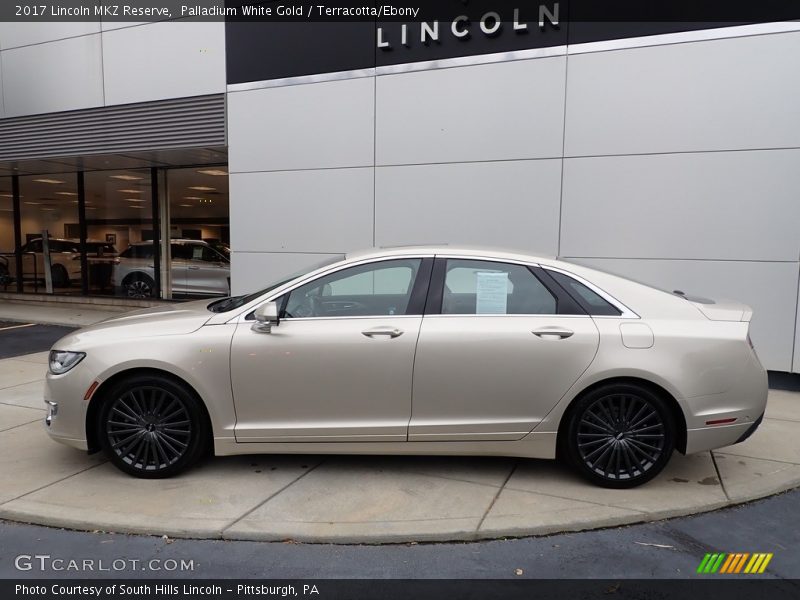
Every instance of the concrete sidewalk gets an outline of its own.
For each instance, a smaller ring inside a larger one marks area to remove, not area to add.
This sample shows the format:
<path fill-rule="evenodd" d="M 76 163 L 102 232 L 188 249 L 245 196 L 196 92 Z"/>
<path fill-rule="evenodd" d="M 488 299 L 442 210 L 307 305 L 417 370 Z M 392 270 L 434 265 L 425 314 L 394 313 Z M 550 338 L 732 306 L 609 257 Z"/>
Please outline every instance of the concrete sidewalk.
<path fill-rule="evenodd" d="M 168 480 L 144 481 L 124 475 L 98 455 L 91 456 L 53 443 L 44 431 L 43 382 L 46 366 L 46 352 L 0 360 L 0 471 L 4 476 L 0 494 L 0 518 L 77 529 L 141 533 L 181 537 L 350 543 L 372 543 L 435 540 L 468 540 L 572 531 L 641 522 L 711 510 L 765 496 L 800 485 L 800 393 L 771 391 L 765 422 L 753 437 L 743 444 L 687 457 L 675 454 L 664 473 L 640 489 L 615 491 L 592 487 L 555 462 L 520 459 L 458 457 L 410 457 L 262 456 L 213 458 L 182 476 Z"/>

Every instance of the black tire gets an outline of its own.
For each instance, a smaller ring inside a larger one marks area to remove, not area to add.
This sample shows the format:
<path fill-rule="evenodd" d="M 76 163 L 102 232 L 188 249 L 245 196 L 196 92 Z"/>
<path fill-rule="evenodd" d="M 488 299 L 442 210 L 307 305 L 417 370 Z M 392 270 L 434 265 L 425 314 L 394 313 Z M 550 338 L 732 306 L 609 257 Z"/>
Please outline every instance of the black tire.
<path fill-rule="evenodd" d="M 70 283 L 69 276 L 64 266 L 59 264 L 56 264 L 51 266 L 51 274 L 53 287 L 58 287 L 60 288 L 69 287 Z"/>
<path fill-rule="evenodd" d="M 12 279 L 9 272 L 7 264 L 0 262 L 0 286 L 7 287 L 12 281 Z"/>
<path fill-rule="evenodd" d="M 618 489 L 631 488 L 647 482 L 660 473 L 669 461 L 675 445 L 675 420 L 668 404 L 662 397 L 647 388 L 633 384 L 609 384 L 593 390 L 578 400 L 569 413 L 563 448 L 570 463 L 583 477 L 599 486 Z"/>
<path fill-rule="evenodd" d="M 187 469 L 203 456 L 209 448 L 210 430 L 206 414 L 197 398 L 185 385 L 168 377 L 154 374 L 133 376 L 117 383 L 104 395 L 98 417 L 97 432 L 101 447 L 110 461 L 123 472 L 141 478 L 154 479 L 171 477 Z"/>
<path fill-rule="evenodd" d="M 155 293 L 155 282 L 148 275 L 142 274 L 133 274 L 126 278 L 122 285 L 125 295 L 130 298 L 144 299 L 153 297 Z"/>

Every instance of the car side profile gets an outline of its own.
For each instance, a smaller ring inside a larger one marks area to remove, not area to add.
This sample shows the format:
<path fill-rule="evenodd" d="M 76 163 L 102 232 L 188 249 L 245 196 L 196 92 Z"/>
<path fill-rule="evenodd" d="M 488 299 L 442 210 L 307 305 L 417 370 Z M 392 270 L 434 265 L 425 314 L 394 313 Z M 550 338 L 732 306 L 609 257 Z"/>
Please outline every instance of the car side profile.
<path fill-rule="evenodd" d="M 222 245 L 217 248 L 204 241 L 187 239 L 174 239 L 170 241 L 171 263 L 171 281 L 173 294 L 199 296 L 226 295 L 230 293 L 230 260 Z M 112 285 L 120 291 L 122 295 L 132 298 L 149 298 L 155 295 L 156 288 L 154 278 L 154 248 L 152 242 L 135 242 L 121 253 L 112 275 Z"/>
<path fill-rule="evenodd" d="M 748 337 L 752 310 L 740 304 L 693 299 L 567 262 L 506 251 L 441 246 L 370 250 L 322 265 L 249 295 L 171 305 L 129 314 L 69 334 L 53 346 L 46 386 L 47 430 L 54 440 L 91 452 L 102 450 L 118 468 L 137 477 L 154 478 L 179 474 L 210 450 L 217 454 L 298 453 L 489 455 L 563 459 L 594 484 L 616 488 L 634 487 L 651 479 L 664 468 L 674 450 L 688 454 L 735 444 L 752 435 L 762 420 L 767 400 L 767 378 Z"/>

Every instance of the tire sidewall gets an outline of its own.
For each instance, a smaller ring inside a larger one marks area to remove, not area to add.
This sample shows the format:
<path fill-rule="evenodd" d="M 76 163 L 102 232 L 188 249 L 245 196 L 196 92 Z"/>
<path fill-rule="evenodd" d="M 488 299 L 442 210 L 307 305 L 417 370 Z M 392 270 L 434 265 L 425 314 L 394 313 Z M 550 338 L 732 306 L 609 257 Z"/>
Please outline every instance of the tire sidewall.
<path fill-rule="evenodd" d="M 166 376 L 154 375 L 139 375 L 127 378 L 115 384 L 102 399 L 103 403 L 99 412 L 97 423 L 97 434 L 101 447 L 111 463 L 124 472 L 140 478 L 155 479 L 171 477 L 187 469 L 206 453 L 209 429 L 207 419 L 198 399 L 186 386 Z M 114 451 L 108 438 L 105 427 L 113 402 L 131 389 L 144 386 L 161 388 L 176 396 L 185 406 L 190 418 L 192 433 L 187 450 L 176 462 L 163 469 L 152 471 L 138 469 L 127 463 Z"/>
<path fill-rule="evenodd" d="M 568 460 L 581 476 L 600 486 L 615 489 L 624 489 L 639 486 L 651 480 L 661 472 L 669 461 L 675 447 L 676 431 L 675 419 L 667 403 L 661 396 L 642 386 L 631 384 L 610 384 L 595 389 L 580 398 L 571 409 L 568 418 L 564 448 Z M 635 478 L 622 480 L 608 479 L 597 474 L 585 464 L 578 447 L 577 439 L 581 416 L 594 402 L 604 397 L 618 394 L 634 396 L 649 403 L 656 411 L 664 424 L 665 439 L 662 453 L 656 462 L 644 473 Z"/>

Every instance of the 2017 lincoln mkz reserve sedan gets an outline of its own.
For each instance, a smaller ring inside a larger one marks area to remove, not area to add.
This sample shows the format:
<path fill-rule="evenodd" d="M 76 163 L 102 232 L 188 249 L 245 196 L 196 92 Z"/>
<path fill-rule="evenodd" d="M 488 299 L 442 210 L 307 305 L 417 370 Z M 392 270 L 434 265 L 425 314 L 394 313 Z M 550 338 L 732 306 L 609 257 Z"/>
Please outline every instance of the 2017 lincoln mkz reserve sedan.
<path fill-rule="evenodd" d="M 140 477 L 166 477 L 184 470 L 210 450 L 219 455 L 259 453 L 316 453 L 494 455 L 565 459 L 586 478 L 602 486 L 621 488 L 643 484 L 661 471 L 674 451 L 694 453 L 741 442 L 759 426 L 767 403 L 767 378 L 748 337 L 751 309 L 742 305 L 691 298 L 680 292 L 669 293 L 574 264 L 515 253 L 443 246 L 373 250 L 329 263 L 250 295 L 180 304 L 135 312 L 69 334 L 52 347 L 45 393 L 48 431 L 55 440 L 91 452 L 102 449 L 119 469 Z"/>

